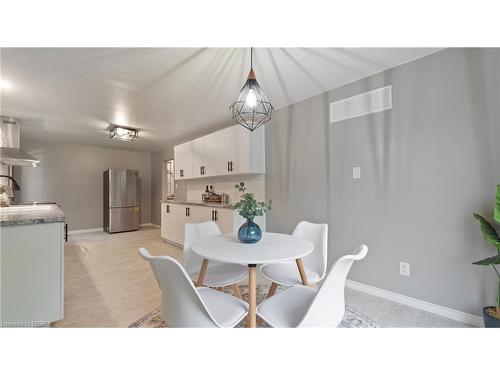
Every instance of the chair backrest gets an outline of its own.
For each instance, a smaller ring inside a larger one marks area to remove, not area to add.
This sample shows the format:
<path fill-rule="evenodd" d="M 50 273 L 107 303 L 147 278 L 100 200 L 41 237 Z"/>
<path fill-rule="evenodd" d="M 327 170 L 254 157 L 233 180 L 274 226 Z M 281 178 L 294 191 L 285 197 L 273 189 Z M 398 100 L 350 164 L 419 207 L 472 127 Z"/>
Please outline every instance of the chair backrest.
<path fill-rule="evenodd" d="M 217 224 L 212 221 L 206 221 L 208 222 L 196 223 L 197 224 L 189 223 L 185 224 L 185 234 L 183 251 L 184 253 L 184 266 L 188 274 L 199 273 L 202 262 L 202 258 L 192 251 L 191 247 L 193 243 L 206 237 L 222 234 Z"/>
<path fill-rule="evenodd" d="M 144 248 L 140 248 L 139 253 L 141 257 L 149 262 L 161 290 L 161 314 L 162 318 L 169 327 L 219 327 L 207 309 L 194 285 L 185 271 L 180 264 L 175 259 L 168 256 L 151 256 L 149 252 Z"/>
<path fill-rule="evenodd" d="M 328 224 L 318 224 L 302 221 L 297 224 L 292 235 L 307 239 L 312 242 L 314 246 L 314 250 L 309 254 L 303 258 L 303 260 L 305 267 L 313 270 L 319 274 L 322 279 L 326 273 L 327 263 L 327 256 Z"/>
<path fill-rule="evenodd" d="M 345 304 L 344 291 L 347 275 L 354 261 L 363 259 L 366 255 L 368 251 L 368 247 L 362 243 L 357 249 L 356 254 L 343 256 L 337 260 L 328 273 L 323 283 L 318 290 L 306 313 L 299 326 L 302 327 L 337 327 L 342 320 L 345 310 Z"/>

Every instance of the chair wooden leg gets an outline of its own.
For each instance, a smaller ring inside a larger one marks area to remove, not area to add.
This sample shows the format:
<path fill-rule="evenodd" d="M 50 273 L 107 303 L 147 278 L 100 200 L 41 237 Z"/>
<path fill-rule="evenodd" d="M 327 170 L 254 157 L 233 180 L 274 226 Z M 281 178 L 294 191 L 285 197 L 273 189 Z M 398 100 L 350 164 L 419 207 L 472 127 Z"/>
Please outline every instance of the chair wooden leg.
<path fill-rule="evenodd" d="M 241 292 L 240 294 L 239 286 L 236 284 L 235 284 L 232 286 L 233 294 L 236 298 L 242 299 Z"/>
<path fill-rule="evenodd" d="M 299 259 L 296 259 L 296 262 L 303 285 L 308 286 L 308 282 L 306 274 L 304 268 L 303 262 L 301 258 L 297 258 Z"/>
<path fill-rule="evenodd" d="M 277 284 L 273 282 L 272 283 L 268 293 L 267 298 L 269 298 L 273 296 L 275 294 L 278 284 Z"/>
<path fill-rule="evenodd" d="M 209 261 L 207 259 L 203 259 L 202 265 L 200 271 L 198 279 L 195 285 L 197 287 L 199 287 L 203 285 L 203 283 L 207 269 Z"/>

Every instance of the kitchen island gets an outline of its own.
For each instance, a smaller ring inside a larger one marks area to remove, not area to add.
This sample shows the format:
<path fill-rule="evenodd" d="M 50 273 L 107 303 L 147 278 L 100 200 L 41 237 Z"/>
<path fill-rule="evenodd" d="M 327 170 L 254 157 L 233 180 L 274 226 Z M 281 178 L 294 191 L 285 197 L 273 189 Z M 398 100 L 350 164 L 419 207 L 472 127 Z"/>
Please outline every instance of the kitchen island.
<path fill-rule="evenodd" d="M 61 209 L 55 204 L 25 204 L 6 207 L 0 207 L 0 326 L 24 327 L 45 326 L 52 322 L 63 319 L 64 310 L 64 226 L 65 216 Z"/>

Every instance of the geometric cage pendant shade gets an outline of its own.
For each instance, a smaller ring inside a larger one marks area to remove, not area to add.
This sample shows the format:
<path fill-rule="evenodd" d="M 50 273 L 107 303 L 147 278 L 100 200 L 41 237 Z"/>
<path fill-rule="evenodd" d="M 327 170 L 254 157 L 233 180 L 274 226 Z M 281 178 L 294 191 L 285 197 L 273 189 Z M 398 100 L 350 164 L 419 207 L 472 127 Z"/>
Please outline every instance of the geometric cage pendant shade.
<path fill-rule="evenodd" d="M 257 81 L 252 67 L 253 63 L 252 58 L 253 52 L 251 49 L 251 68 L 246 82 L 238 95 L 229 108 L 231 117 L 235 124 L 240 124 L 252 132 L 270 120 L 274 109 L 271 103 L 260 86 Z"/>

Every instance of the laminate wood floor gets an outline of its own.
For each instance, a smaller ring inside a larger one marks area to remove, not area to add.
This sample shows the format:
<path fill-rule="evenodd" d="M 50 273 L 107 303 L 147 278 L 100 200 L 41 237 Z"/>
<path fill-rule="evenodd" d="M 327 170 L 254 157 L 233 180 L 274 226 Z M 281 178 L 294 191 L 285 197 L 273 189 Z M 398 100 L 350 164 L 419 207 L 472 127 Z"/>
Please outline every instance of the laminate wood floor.
<path fill-rule="evenodd" d="M 65 318 L 53 324 L 54 327 L 125 327 L 160 306 L 160 293 L 149 264 L 138 255 L 138 249 L 143 246 L 154 255 L 169 255 L 182 262 L 182 249 L 169 244 L 160 238 L 160 230 L 153 227 L 143 227 L 139 231 L 114 234 L 100 232 L 72 235 L 65 247 Z M 467 325 L 410 307 L 350 289 L 346 287 L 346 303 L 379 323 L 381 327 L 466 327 Z M 258 284 L 264 284 L 263 279 L 258 279 Z"/>
<path fill-rule="evenodd" d="M 182 250 L 162 240 L 158 228 L 143 227 L 139 231 L 113 234 L 98 232 L 72 235 L 65 247 L 65 318 L 53 324 L 54 327 L 126 327 L 132 322 L 159 306 L 160 300 L 160 292 L 148 263 L 138 256 L 138 249 L 143 246 L 153 255 L 168 255 L 182 261 Z"/>

